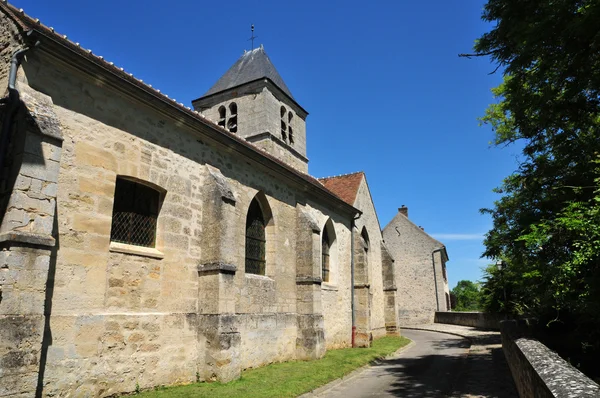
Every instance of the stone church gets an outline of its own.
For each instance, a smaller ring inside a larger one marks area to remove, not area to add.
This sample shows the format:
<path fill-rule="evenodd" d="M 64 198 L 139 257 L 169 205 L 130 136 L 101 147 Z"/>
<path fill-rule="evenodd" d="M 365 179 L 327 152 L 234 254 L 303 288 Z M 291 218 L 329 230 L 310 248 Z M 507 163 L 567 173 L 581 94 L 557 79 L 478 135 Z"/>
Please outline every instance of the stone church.
<path fill-rule="evenodd" d="M 105 396 L 154 386 L 215 380 L 228 381 L 239 378 L 241 370 L 274 362 L 321 357 L 327 349 L 370 346 L 372 339 L 399 332 L 398 279 L 393 258 L 386 246 L 364 173 L 317 179 L 308 174 L 305 121 L 308 114 L 291 93 L 262 47 L 245 53 L 190 109 L 4 2 L 0 4 L 0 87 L 7 89 L 0 103 L 0 206 L 0 396 Z"/>

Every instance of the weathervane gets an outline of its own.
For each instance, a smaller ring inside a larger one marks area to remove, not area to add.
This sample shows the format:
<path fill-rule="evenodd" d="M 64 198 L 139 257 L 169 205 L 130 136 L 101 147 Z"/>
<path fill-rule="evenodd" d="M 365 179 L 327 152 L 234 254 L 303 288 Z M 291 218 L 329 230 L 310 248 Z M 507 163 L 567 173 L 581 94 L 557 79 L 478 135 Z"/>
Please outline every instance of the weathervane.
<path fill-rule="evenodd" d="M 247 40 L 251 40 L 252 44 L 252 50 L 254 50 L 254 39 L 257 38 L 258 38 L 258 36 L 254 36 L 254 26 L 252 23 L 251 28 L 252 35 L 251 38 Z"/>

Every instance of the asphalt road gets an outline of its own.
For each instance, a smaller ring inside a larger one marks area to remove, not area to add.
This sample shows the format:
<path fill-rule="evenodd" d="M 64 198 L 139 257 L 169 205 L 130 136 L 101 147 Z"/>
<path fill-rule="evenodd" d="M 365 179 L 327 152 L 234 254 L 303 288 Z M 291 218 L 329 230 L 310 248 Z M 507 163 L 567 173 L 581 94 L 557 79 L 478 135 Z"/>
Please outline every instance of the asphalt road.
<path fill-rule="evenodd" d="M 403 336 L 413 340 L 416 344 L 400 353 L 397 357 L 387 360 L 366 370 L 359 375 L 344 382 L 320 396 L 330 398 L 389 397 L 449 397 L 455 389 L 462 373 L 465 369 L 469 343 L 466 339 L 451 335 L 433 332 L 412 330 L 402 330 Z"/>

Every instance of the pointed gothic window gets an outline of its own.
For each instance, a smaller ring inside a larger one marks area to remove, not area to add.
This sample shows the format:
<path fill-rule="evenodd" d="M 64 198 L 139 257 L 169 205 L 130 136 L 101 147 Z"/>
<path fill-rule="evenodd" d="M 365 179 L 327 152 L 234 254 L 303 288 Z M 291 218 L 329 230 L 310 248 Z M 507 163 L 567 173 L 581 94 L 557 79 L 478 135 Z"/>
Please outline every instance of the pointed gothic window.
<path fill-rule="evenodd" d="M 281 137 L 284 142 L 287 142 L 287 134 L 286 115 L 287 112 L 284 106 L 281 106 L 280 110 L 281 120 Z"/>
<path fill-rule="evenodd" d="M 233 101 L 229 106 L 230 116 L 227 124 L 227 128 L 230 132 L 235 133 L 237 132 L 237 115 L 238 111 L 237 108 L 237 104 Z"/>
<path fill-rule="evenodd" d="M 365 227 L 364 226 L 361 232 L 361 236 L 364 246 L 365 251 L 367 251 L 368 252 L 370 244 L 369 237 L 367 231 Z"/>
<path fill-rule="evenodd" d="M 248 211 L 246 223 L 246 237 L 245 260 L 245 269 L 246 273 L 265 275 L 266 253 L 266 247 L 265 220 L 259 203 L 255 197 L 251 203 Z"/>
<path fill-rule="evenodd" d="M 218 125 L 224 128 L 225 128 L 226 118 L 226 110 L 225 106 L 220 106 L 218 110 L 219 114 L 219 116 Z"/>
<path fill-rule="evenodd" d="M 361 238 L 363 245 L 364 264 L 367 265 L 369 256 L 370 244 L 369 237 L 365 226 L 362 230 L 361 233 Z"/>
<path fill-rule="evenodd" d="M 322 236 L 322 282 L 329 282 L 330 276 L 330 252 L 331 244 L 328 232 L 328 228 L 324 228 Z"/>

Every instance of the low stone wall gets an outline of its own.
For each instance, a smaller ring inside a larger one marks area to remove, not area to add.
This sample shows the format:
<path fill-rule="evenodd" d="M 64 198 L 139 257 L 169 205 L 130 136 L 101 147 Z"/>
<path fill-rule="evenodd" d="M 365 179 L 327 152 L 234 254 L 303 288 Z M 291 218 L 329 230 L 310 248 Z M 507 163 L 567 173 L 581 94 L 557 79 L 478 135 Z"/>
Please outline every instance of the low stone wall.
<path fill-rule="evenodd" d="M 500 328 L 500 322 L 502 319 L 502 315 L 479 312 L 435 312 L 435 323 L 451 324 L 474 327 L 482 329 L 499 330 Z"/>
<path fill-rule="evenodd" d="M 502 343 L 504 353 L 508 363 L 519 394 L 520 398 L 573 397 L 600 397 L 600 386 L 573 367 L 551 350 L 538 341 L 528 336 L 526 329 L 518 326 L 517 321 L 503 321 L 501 325 Z"/>

